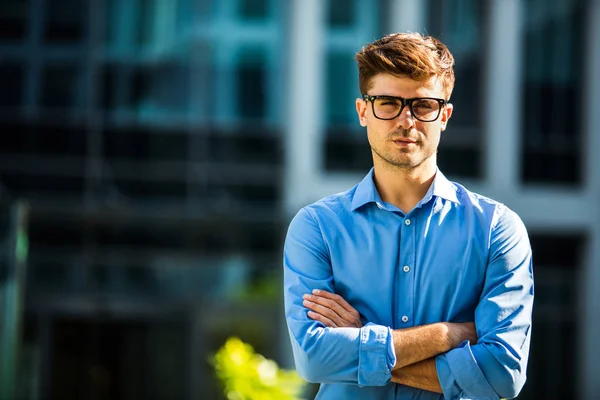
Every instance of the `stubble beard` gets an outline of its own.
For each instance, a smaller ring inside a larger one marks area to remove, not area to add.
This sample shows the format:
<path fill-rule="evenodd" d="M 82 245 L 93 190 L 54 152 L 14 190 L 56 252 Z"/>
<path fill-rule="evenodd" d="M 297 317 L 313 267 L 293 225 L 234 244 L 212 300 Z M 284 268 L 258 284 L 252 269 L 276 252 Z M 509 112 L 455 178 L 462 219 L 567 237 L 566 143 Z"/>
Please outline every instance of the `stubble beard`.
<path fill-rule="evenodd" d="M 386 165 L 394 169 L 399 169 L 408 170 L 417 168 L 437 153 L 434 151 L 427 151 L 427 149 L 422 149 L 420 140 L 416 144 L 418 148 L 412 151 L 406 148 L 396 149 L 389 151 L 388 154 L 379 151 L 375 147 L 371 146 L 373 155 L 380 160 Z"/>

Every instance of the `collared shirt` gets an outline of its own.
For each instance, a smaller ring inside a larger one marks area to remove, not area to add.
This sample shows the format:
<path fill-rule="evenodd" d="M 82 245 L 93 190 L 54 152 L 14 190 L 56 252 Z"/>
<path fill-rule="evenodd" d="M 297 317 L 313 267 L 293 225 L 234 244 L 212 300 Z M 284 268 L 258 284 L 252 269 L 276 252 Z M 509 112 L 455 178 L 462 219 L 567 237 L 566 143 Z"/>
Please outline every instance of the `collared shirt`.
<path fill-rule="evenodd" d="M 285 310 L 297 371 L 308 381 L 322 383 L 316 399 L 492 399 L 516 397 L 525 382 L 529 349 L 533 293 L 533 277 L 530 246 L 526 230 L 520 218 L 503 204 L 471 192 L 460 185 L 447 180 L 439 169 L 425 197 L 406 215 L 398 208 L 381 200 L 374 184 L 372 169 L 361 183 L 348 191 L 325 198 L 300 210 L 290 224 L 284 247 L 284 278 Z M 478 340 L 474 346 L 465 341 L 457 348 L 435 357 L 437 373 L 444 395 L 389 382 L 396 357 L 391 330 L 443 322 L 475 322 Z M 315 289 L 322 289 L 339 294 L 358 310 L 365 325 L 361 328 L 329 328 L 309 318 L 301 297 Z"/>

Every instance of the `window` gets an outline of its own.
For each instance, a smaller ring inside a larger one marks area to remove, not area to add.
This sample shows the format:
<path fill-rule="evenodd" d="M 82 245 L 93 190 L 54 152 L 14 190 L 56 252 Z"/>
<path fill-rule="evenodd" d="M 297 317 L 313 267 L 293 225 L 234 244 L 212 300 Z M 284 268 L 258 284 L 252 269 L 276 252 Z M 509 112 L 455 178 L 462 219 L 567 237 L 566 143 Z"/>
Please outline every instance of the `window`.
<path fill-rule="evenodd" d="M 29 13 L 30 5 L 28 0 L 3 0 L 0 4 L 0 41 L 9 41 L 22 40 L 26 38 L 27 24 Z"/>
<path fill-rule="evenodd" d="M 330 125 L 338 125 L 342 124 L 349 125 L 357 122 L 356 113 L 354 103 L 355 99 L 360 96 L 358 85 L 358 76 L 356 64 L 353 57 L 355 55 L 349 51 L 347 52 L 331 52 L 327 57 L 327 68 L 326 75 L 327 83 L 325 96 L 326 100 L 327 120 Z"/>
<path fill-rule="evenodd" d="M 52 43 L 65 43 L 79 42 L 84 39 L 88 18 L 88 10 L 86 6 L 88 2 L 83 0 L 47 0 L 45 10 L 46 16 L 44 37 L 46 41 Z"/>
<path fill-rule="evenodd" d="M 238 0 L 239 9 L 238 10 L 239 19 L 261 20 L 265 19 L 268 15 L 269 9 L 269 0 Z"/>
<path fill-rule="evenodd" d="M 355 99 L 361 95 L 358 85 L 358 72 L 354 55 L 362 46 L 380 36 L 381 15 L 380 10 L 384 9 L 385 1 L 373 1 L 363 5 L 359 13 L 357 7 L 358 1 L 327 0 L 328 24 L 326 34 L 324 84 L 321 94 L 326 130 L 324 158 L 324 165 L 327 171 L 366 172 L 372 165 L 372 160 L 364 129 L 359 126 L 355 108 Z"/>
<path fill-rule="evenodd" d="M 23 83 L 25 74 L 25 68 L 21 62 L 13 62 L 6 60 L 0 60 L 0 89 L 0 108 L 5 107 L 19 107 L 22 103 L 22 98 L 24 87 Z"/>
<path fill-rule="evenodd" d="M 154 0 L 140 0 L 140 6 L 138 10 L 138 26 L 136 40 L 136 45 L 141 48 L 151 44 L 154 38 L 155 13 L 157 12 L 156 6 Z"/>
<path fill-rule="evenodd" d="M 356 4 L 356 0 L 328 0 L 328 24 L 334 28 L 340 28 L 351 27 L 355 22 Z"/>
<path fill-rule="evenodd" d="M 523 71 L 522 112 L 524 121 L 522 138 L 523 150 L 523 162 L 522 179 L 526 182 L 533 182 L 579 184 L 581 180 L 581 165 L 582 107 L 581 100 L 583 68 L 584 25 L 585 15 L 583 0 L 563 1 L 554 0 L 548 1 L 529 0 L 524 3 L 525 20 L 523 25 L 525 29 L 525 37 Z"/>
<path fill-rule="evenodd" d="M 561 398 L 571 398 L 576 391 L 577 369 L 578 322 L 578 287 L 585 237 L 581 235 L 555 235 L 534 233 L 530 236 L 533 253 L 535 281 L 535 302 L 533 314 L 533 332 L 534 338 L 531 343 L 530 356 L 527 374 L 528 380 L 519 399 Z"/>
<path fill-rule="evenodd" d="M 454 107 L 453 114 L 447 129 L 442 136 L 438 161 L 441 169 L 448 175 L 475 178 L 480 178 L 483 172 L 481 164 L 482 110 L 483 101 L 482 82 L 483 63 L 482 50 L 486 10 L 483 2 L 476 0 L 461 0 L 450 2 L 439 0 L 430 0 L 426 32 L 445 43 L 455 58 L 455 86 L 450 100 Z"/>
<path fill-rule="evenodd" d="M 99 104 L 101 108 L 107 111 L 112 111 L 116 108 L 117 100 L 116 102 L 117 88 L 118 68 L 114 65 L 106 65 L 102 67 L 98 89 L 100 97 Z"/>
<path fill-rule="evenodd" d="M 237 100 L 238 114 L 241 118 L 248 119 L 261 119 L 267 116 L 268 87 L 267 72 L 265 68 L 266 59 L 263 49 L 249 48 L 243 50 L 238 62 L 236 73 L 238 92 Z M 234 104 L 226 101 L 225 106 Z"/>
<path fill-rule="evenodd" d="M 112 48 L 116 47 L 119 40 L 119 15 L 123 12 L 118 0 L 106 0 L 104 7 L 104 40 L 108 50 Z"/>
<path fill-rule="evenodd" d="M 76 65 L 64 65 L 50 65 L 45 67 L 43 74 L 43 81 L 41 101 L 42 106 L 48 108 L 56 108 L 67 109 L 76 107 L 77 103 L 77 92 L 80 87 L 78 69 Z"/>

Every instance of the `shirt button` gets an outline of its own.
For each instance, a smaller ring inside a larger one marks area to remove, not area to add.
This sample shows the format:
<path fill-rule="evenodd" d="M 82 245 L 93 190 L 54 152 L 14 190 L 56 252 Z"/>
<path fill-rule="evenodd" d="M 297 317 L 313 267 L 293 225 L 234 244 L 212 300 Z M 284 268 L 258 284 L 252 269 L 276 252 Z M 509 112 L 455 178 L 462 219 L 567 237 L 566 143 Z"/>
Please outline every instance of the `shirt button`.
<path fill-rule="evenodd" d="M 407 265 L 406 264 L 403 268 L 403 270 L 406 274 L 407 273 L 410 271 L 410 267 Z"/>
<path fill-rule="evenodd" d="M 377 202 L 376 203 L 377 207 L 381 209 L 383 209 L 383 207 L 381 203 Z"/>
<path fill-rule="evenodd" d="M 411 220 L 409 219 L 405 219 L 404 223 L 405 223 L 406 226 L 409 226 L 411 224 Z"/>
<path fill-rule="evenodd" d="M 405 315 L 406 316 L 402 316 L 402 322 L 406 323 L 406 321 L 407 323 L 409 318 Z"/>

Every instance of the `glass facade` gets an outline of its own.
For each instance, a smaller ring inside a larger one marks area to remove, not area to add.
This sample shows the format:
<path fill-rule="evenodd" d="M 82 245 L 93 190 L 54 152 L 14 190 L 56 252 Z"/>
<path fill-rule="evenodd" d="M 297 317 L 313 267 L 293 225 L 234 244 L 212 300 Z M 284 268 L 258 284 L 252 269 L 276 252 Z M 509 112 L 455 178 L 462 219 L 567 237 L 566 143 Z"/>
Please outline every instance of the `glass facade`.
<path fill-rule="evenodd" d="M 578 284 L 581 280 L 582 262 L 581 256 L 586 240 L 585 235 L 571 235 L 534 233 L 530 236 L 535 259 L 535 291 L 536 299 L 534 308 L 533 329 L 528 372 L 528 382 L 518 399 L 561 398 L 569 398 L 576 392 L 577 379 L 580 375 L 577 348 L 578 342 L 577 333 L 580 329 Z"/>
<path fill-rule="evenodd" d="M 372 160 L 364 130 L 359 126 L 354 103 L 356 98 L 361 97 L 358 85 L 358 74 L 354 54 L 366 43 L 383 34 L 381 12 L 385 5 L 383 1 L 372 1 L 367 8 L 362 2 L 355 0 L 348 1 L 328 0 L 326 10 L 326 49 L 324 78 L 325 82 L 322 91 L 325 107 L 326 132 L 324 162 L 325 168 L 330 171 L 353 171 L 366 173 L 372 165 Z"/>
<path fill-rule="evenodd" d="M 429 0 L 426 32 L 443 40 L 455 58 L 455 74 L 456 82 L 450 101 L 454 106 L 453 113 L 447 129 L 443 134 L 438 155 L 439 167 L 449 176 L 476 178 L 482 178 L 482 148 L 483 144 L 482 127 L 484 96 L 483 86 L 484 58 L 484 50 L 488 12 L 486 2 L 474 0 L 461 0 L 449 2 L 441 0 Z"/>
<path fill-rule="evenodd" d="M 581 183 L 582 154 L 582 83 L 584 68 L 585 25 L 581 23 L 585 15 L 585 0 L 560 1 L 550 1 L 529 0 L 524 3 L 525 27 L 525 38 L 523 70 L 522 101 L 523 122 L 522 147 L 523 166 L 522 179 L 526 182 L 535 182 L 547 184 L 577 185 Z"/>

